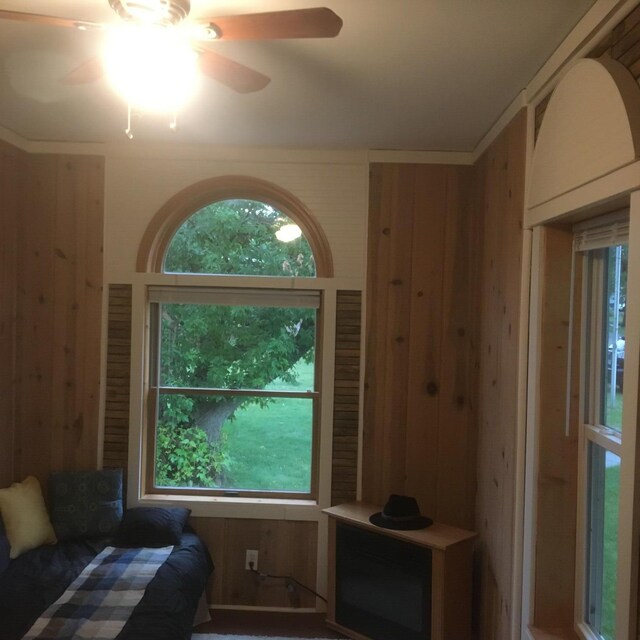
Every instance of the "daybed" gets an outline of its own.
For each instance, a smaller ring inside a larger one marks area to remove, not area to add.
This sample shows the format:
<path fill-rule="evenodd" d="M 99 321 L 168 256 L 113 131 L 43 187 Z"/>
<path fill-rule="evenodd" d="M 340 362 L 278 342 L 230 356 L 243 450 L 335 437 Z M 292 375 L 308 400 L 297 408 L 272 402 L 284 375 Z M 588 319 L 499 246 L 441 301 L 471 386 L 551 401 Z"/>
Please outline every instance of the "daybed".
<path fill-rule="evenodd" d="M 77 618 L 94 609 L 91 617 L 99 619 L 104 609 L 100 609 L 106 581 L 102 578 L 91 583 L 91 598 L 97 599 L 81 606 L 79 611 L 59 613 L 61 606 L 57 602 L 71 584 L 79 582 L 95 562 L 94 558 L 103 551 L 110 558 L 118 556 L 116 560 L 103 560 L 104 564 L 116 564 L 123 557 L 161 552 L 168 554 L 144 589 L 144 594 L 123 622 L 115 623 L 115 635 L 110 635 L 107 628 L 106 637 L 121 640 L 179 640 L 190 638 L 196 612 L 213 565 L 206 546 L 187 524 L 188 510 L 176 508 L 140 508 L 123 511 L 116 501 L 106 500 L 111 509 L 102 509 L 102 519 L 87 520 L 84 510 L 95 516 L 96 507 L 82 503 L 76 490 L 67 503 L 68 510 L 76 518 L 68 529 L 69 517 L 51 512 L 55 537 L 45 531 L 45 543 L 23 551 L 19 541 L 10 547 L 14 559 L 2 561 L 3 547 L 5 555 L 16 523 L 9 520 L 7 504 L 2 493 L 25 484 L 21 483 L 0 491 L 0 513 L 7 529 L 6 536 L 0 531 L 0 640 L 19 640 L 27 634 L 36 620 L 40 625 L 44 611 L 56 611 L 54 624 L 48 622 L 36 637 L 44 639 L 73 637 L 56 618 Z M 109 535 L 96 535 L 96 529 L 109 529 Z M 63 501 L 53 499 L 52 503 L 64 511 Z M 55 492 L 61 485 L 59 479 L 53 482 Z M 10 496 L 24 501 L 22 494 Z M 103 637 L 101 628 L 100 636 L 89 633 L 88 637 Z M 58 537 L 56 544 L 49 544 Z"/>

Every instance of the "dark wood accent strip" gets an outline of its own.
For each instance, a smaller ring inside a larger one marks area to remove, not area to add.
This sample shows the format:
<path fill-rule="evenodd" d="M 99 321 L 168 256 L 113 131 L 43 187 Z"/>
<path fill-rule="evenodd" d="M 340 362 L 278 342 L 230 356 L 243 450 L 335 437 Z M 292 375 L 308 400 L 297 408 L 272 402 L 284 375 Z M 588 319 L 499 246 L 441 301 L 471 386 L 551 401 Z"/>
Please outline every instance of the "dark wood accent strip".
<path fill-rule="evenodd" d="M 358 437 L 361 321 L 362 305 L 362 293 L 358 291 L 337 291 L 334 395 L 332 479 L 331 504 L 334 505 L 355 500 L 357 491 Z"/>
<path fill-rule="evenodd" d="M 104 468 L 121 468 L 126 472 L 128 461 L 130 386 L 132 286 L 113 284 L 109 286 L 107 344 L 107 362 L 103 462 Z"/>

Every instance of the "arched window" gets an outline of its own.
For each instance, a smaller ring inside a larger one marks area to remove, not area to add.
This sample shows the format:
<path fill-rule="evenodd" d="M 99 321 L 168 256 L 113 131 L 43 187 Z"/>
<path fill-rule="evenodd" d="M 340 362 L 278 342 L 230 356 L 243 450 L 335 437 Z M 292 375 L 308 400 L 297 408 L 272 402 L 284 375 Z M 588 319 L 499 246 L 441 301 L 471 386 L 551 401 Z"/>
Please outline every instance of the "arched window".
<path fill-rule="evenodd" d="M 322 291 L 313 284 L 318 269 L 327 269 L 326 250 L 321 251 L 320 266 L 305 231 L 315 228 L 315 240 L 320 237 L 311 215 L 296 216 L 288 199 L 280 206 L 271 187 L 266 197 L 259 198 L 254 181 L 249 182 L 253 188 L 225 191 L 223 198 L 203 194 L 189 214 L 157 226 L 157 237 L 146 241 L 152 255 L 143 258 L 148 266 L 171 276 L 171 283 L 149 286 L 148 451 L 147 493 L 208 493 L 236 496 L 312 498 L 316 496 L 320 365 L 319 337 L 322 320 Z"/>
<path fill-rule="evenodd" d="M 210 203 L 193 214 L 180 226 L 171 240 L 164 257 L 163 272 L 182 273 L 273 276 L 278 277 L 312 277 L 317 274 L 312 250 L 300 227 L 285 214 L 270 204 L 254 200 L 240 199 L 228 199 Z"/>

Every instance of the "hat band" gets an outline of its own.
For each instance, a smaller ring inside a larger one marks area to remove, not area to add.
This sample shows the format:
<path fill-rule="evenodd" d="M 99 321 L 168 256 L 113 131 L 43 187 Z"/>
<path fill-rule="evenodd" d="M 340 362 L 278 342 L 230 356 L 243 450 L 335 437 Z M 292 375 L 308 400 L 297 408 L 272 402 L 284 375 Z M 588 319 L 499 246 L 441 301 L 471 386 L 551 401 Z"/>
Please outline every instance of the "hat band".
<path fill-rule="evenodd" d="M 399 516 L 390 516 L 382 512 L 381 514 L 382 518 L 389 520 L 396 521 L 408 521 L 413 520 L 421 516 L 417 515 Z"/>

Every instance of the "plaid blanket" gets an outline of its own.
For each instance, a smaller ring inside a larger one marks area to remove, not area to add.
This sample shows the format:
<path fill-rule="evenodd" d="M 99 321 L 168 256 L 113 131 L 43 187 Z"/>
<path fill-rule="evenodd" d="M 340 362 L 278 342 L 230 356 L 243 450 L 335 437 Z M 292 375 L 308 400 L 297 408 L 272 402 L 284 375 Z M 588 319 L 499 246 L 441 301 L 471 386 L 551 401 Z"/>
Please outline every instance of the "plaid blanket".
<path fill-rule="evenodd" d="M 23 640 L 72 640 L 77 639 L 112 640 L 122 630 L 134 608 L 142 598 L 148 584 L 172 551 L 173 546 L 158 548 L 134 548 L 130 549 L 107 547 L 91 561 L 57 601 L 47 609 L 33 625 Z"/>

